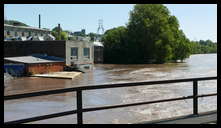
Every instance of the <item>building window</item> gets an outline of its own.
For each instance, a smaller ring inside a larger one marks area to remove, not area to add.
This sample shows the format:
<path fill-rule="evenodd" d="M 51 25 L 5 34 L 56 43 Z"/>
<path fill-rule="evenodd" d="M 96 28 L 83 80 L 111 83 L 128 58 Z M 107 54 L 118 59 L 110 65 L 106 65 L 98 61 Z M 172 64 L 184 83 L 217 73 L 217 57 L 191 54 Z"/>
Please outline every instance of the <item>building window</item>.
<path fill-rule="evenodd" d="M 84 57 L 90 59 L 90 48 L 84 48 Z"/>
<path fill-rule="evenodd" d="M 78 59 L 78 48 L 76 47 L 72 47 L 71 50 L 71 58 L 74 59 Z"/>
<path fill-rule="evenodd" d="M 42 36 L 43 36 L 43 33 L 39 34 Z"/>
<path fill-rule="evenodd" d="M 7 35 L 10 35 L 10 31 L 7 31 Z"/>
<path fill-rule="evenodd" d="M 31 36 L 31 32 L 28 32 L 29 38 Z"/>
<path fill-rule="evenodd" d="M 25 36 L 24 32 L 22 32 L 22 36 Z"/>
<path fill-rule="evenodd" d="M 18 36 L 18 34 L 19 33 L 15 32 L 15 36 Z"/>

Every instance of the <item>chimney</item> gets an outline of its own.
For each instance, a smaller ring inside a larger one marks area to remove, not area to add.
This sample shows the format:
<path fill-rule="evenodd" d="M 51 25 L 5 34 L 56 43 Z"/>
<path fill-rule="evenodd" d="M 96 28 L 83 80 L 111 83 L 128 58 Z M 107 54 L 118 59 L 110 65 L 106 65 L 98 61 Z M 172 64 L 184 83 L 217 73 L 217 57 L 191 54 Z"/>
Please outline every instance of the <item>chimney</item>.
<path fill-rule="evenodd" d="M 60 24 L 58 24 L 58 29 L 60 32 Z"/>
<path fill-rule="evenodd" d="M 39 28 L 41 28 L 41 15 L 39 13 Z"/>
<path fill-rule="evenodd" d="M 58 35 L 60 39 L 61 37 L 61 28 L 59 23 L 58 25 Z"/>

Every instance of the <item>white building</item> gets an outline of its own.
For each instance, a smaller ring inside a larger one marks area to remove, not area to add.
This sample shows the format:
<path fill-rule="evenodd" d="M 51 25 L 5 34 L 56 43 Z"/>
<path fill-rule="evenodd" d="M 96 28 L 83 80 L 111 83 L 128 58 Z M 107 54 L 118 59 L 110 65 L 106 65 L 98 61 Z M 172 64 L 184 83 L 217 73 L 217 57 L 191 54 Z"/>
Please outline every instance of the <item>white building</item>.
<path fill-rule="evenodd" d="M 87 67 L 91 69 L 94 63 L 94 51 L 93 42 L 87 41 L 75 40 L 77 41 L 66 41 L 66 65 L 68 66 L 72 66 L 76 67 L 83 68 Z"/>
<path fill-rule="evenodd" d="M 22 40 L 20 41 L 29 40 L 54 40 L 54 38 L 51 34 L 51 31 L 47 29 L 36 28 L 34 27 L 21 26 L 17 26 L 6 24 L 4 24 L 4 39 L 7 40 Z"/>

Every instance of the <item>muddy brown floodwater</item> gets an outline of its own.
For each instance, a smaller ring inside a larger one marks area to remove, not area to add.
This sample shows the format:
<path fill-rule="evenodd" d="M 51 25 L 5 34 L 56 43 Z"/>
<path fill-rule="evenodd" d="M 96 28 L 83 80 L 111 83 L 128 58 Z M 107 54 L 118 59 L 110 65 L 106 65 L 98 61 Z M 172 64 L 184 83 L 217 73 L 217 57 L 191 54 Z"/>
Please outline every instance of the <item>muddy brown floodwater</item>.
<path fill-rule="evenodd" d="M 217 76 L 217 54 L 200 54 L 194 55 L 184 61 L 186 63 L 151 64 L 135 65 L 95 64 L 93 71 L 87 72 L 72 80 L 62 79 L 27 77 L 19 78 L 15 78 L 5 81 L 6 88 L 4 95 L 18 94 L 23 93 L 62 88 L 75 87 L 96 84 L 138 81 L 144 81 L 161 80 L 183 78 L 202 77 Z M 132 103 L 144 101 L 149 101 L 153 100 L 170 98 L 182 96 L 192 95 L 192 83 L 178 83 L 174 84 L 143 87 L 133 87 L 109 89 L 101 89 L 97 90 L 83 91 L 83 107 L 95 107 L 107 105 L 113 105 L 127 103 Z M 97 111 L 93 112 L 87 112 L 83 114 L 84 119 L 84 123 L 97 123 L 101 124 L 106 123 L 111 123 L 115 124 L 122 123 L 134 123 L 177 116 L 192 113 L 192 100 L 186 100 L 182 101 L 175 101 L 171 102 L 137 106 L 133 107 L 121 108 Z M 68 93 L 52 95 L 7 101 L 4 102 L 4 122 L 9 121 L 48 114 L 49 114 L 76 109 L 76 95 L 74 92 Z M 199 98 L 199 112 L 209 111 L 217 109 L 217 99 L 216 95 L 211 97 L 203 98 Z M 76 115 L 71 115 L 62 117 L 56 118 L 33 122 L 32 123 L 37 124 L 44 123 L 49 124 L 53 123 L 66 124 L 76 124 Z M 205 81 L 199 82 L 199 94 L 212 93 L 217 92 L 217 80 L 212 80 L 210 81 Z"/>

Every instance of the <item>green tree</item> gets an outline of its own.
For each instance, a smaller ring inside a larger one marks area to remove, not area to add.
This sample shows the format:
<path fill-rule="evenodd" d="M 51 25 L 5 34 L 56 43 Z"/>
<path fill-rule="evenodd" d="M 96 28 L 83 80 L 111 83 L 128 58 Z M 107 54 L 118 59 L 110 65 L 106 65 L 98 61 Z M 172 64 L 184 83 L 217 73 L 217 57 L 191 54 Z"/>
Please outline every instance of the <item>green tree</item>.
<path fill-rule="evenodd" d="M 191 41 L 191 54 L 200 54 L 213 53 L 217 53 L 217 43 L 213 42 L 210 40 L 201 40 L 199 41 Z"/>
<path fill-rule="evenodd" d="M 183 61 L 184 59 L 189 57 L 191 52 L 191 45 L 189 39 L 187 39 L 184 33 L 182 32 L 184 31 L 179 30 L 176 37 L 178 39 L 174 40 L 177 42 L 173 43 L 173 55 L 174 53 L 172 60 L 176 61 L 179 60 Z"/>
<path fill-rule="evenodd" d="M 153 4 L 147 4 L 145 5 L 135 5 L 133 11 L 131 11 L 128 25 L 128 29 L 129 37 L 132 42 L 133 43 L 137 45 L 138 49 L 135 55 L 136 55 L 138 59 L 142 62 L 146 62 L 146 60 L 154 60 L 156 64 L 157 63 L 164 63 L 172 59 L 173 58 L 177 59 L 179 58 L 188 57 L 188 50 L 185 50 L 181 53 L 187 55 L 176 54 L 174 48 L 178 49 L 182 48 L 175 45 L 179 43 L 184 45 L 179 45 L 180 46 L 187 46 L 183 44 L 185 44 L 186 42 L 178 38 L 181 38 L 179 27 L 179 23 L 175 16 L 170 15 L 170 13 L 168 9 L 163 5 L 157 4 L 159 5 Z M 185 38 L 185 35 L 181 35 L 184 36 Z M 179 56 L 181 57 L 176 57 Z"/>
<path fill-rule="evenodd" d="M 120 27 L 111 29 L 105 32 L 103 40 L 104 40 L 104 54 L 105 62 L 110 63 L 164 63 L 172 60 L 176 61 L 177 60 L 183 60 L 188 57 L 191 51 L 190 42 L 186 37 L 184 33 L 179 28 L 179 23 L 176 17 L 171 15 L 168 9 L 164 5 L 158 4 L 151 4 L 139 5 L 139 4 L 134 6 L 134 9 L 130 13 L 129 21 L 126 27 Z"/>
<path fill-rule="evenodd" d="M 56 25 L 56 27 L 52 29 L 52 34 L 56 39 L 57 40 L 67 40 L 68 39 L 68 35 L 67 32 L 63 31 L 62 32 L 62 28 L 60 28 L 60 32 L 59 33 L 59 29 Z"/>
<path fill-rule="evenodd" d="M 105 42 L 104 47 L 104 61 L 107 63 L 128 63 L 126 62 L 124 57 L 128 58 L 126 54 L 129 53 L 125 50 L 127 50 L 127 46 L 126 45 L 128 42 L 126 40 L 127 29 L 125 27 L 121 26 L 120 27 L 111 29 L 105 32 L 104 37 L 103 35 L 102 41 Z"/>
<path fill-rule="evenodd" d="M 95 41 L 97 34 L 95 33 L 91 33 L 93 32 L 90 33 L 86 36 L 89 36 L 91 41 Z"/>

